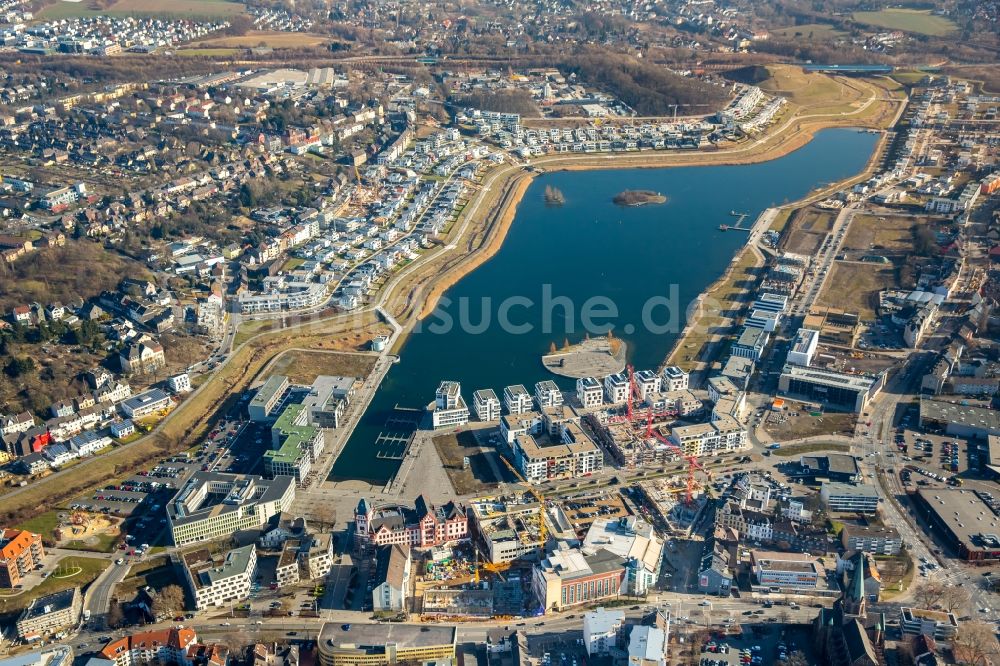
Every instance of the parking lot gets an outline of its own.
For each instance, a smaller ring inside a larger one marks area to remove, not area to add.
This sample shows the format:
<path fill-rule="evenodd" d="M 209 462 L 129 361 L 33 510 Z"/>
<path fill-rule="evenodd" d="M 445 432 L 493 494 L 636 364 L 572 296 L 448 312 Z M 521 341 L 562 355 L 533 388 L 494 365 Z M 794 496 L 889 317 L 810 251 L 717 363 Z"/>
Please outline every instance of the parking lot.
<path fill-rule="evenodd" d="M 742 626 L 744 630 L 742 636 L 728 637 L 719 637 L 709 640 L 701 649 L 701 658 L 699 662 L 701 666 L 761 666 L 765 664 L 781 664 L 792 652 L 801 651 L 807 656 L 807 663 L 816 663 L 807 629 L 789 629 L 777 625 L 771 626 L 755 624 Z"/>

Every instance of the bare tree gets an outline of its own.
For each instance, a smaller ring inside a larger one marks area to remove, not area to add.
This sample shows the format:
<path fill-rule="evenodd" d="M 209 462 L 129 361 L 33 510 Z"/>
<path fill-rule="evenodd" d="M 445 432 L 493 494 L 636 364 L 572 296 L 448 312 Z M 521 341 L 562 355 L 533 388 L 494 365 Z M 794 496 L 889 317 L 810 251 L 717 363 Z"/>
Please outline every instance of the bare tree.
<path fill-rule="evenodd" d="M 804 653 L 800 649 L 790 653 L 784 663 L 787 666 L 809 666 L 809 662 Z"/>
<path fill-rule="evenodd" d="M 169 585 L 160 590 L 153 599 L 152 608 L 154 615 L 166 614 L 170 614 L 184 609 L 184 593 L 181 587 L 175 584 Z"/>
<path fill-rule="evenodd" d="M 121 626 L 125 623 L 125 618 L 123 610 L 117 600 L 113 600 L 106 615 L 106 625 L 111 628 L 117 628 Z"/>
<path fill-rule="evenodd" d="M 943 585 L 941 591 L 939 598 L 939 602 L 942 607 L 951 612 L 964 607 L 968 605 L 971 600 L 971 594 L 966 588 L 955 585 Z"/>
<path fill-rule="evenodd" d="M 953 640 L 953 649 L 956 659 L 960 663 L 972 666 L 985 666 L 991 662 L 991 657 L 998 653 L 998 645 L 991 625 L 980 621 L 974 621 L 961 624 Z"/>
<path fill-rule="evenodd" d="M 921 608 L 931 608 L 938 603 L 943 591 L 943 586 L 936 582 L 931 581 L 927 581 L 919 584 L 913 589 L 912 594 L 915 600 Z"/>

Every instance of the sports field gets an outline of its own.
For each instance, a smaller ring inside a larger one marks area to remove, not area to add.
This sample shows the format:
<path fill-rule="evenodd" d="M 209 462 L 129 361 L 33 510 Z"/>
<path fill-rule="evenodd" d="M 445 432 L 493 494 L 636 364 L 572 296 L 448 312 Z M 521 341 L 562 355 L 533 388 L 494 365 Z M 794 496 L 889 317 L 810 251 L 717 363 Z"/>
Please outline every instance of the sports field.
<path fill-rule="evenodd" d="M 934 36 L 941 36 L 956 31 L 956 25 L 950 20 L 944 17 L 934 15 L 929 11 L 894 8 L 871 12 L 853 12 L 852 17 L 855 22 L 888 29 Z"/>

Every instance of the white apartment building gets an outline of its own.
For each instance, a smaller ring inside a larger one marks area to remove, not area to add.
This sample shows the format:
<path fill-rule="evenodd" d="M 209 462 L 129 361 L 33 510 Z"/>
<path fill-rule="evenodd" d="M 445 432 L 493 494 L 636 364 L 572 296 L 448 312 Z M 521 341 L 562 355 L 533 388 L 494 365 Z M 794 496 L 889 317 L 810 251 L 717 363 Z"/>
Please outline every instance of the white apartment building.
<path fill-rule="evenodd" d="M 504 388 L 504 404 L 510 414 L 519 414 L 532 411 L 533 407 L 533 403 L 531 395 L 523 385 L 511 385 Z"/>
<path fill-rule="evenodd" d="M 677 366 L 666 366 L 662 373 L 663 391 L 668 392 L 688 389 L 689 385 L 689 374 L 681 369 Z"/>
<path fill-rule="evenodd" d="M 576 391 L 577 397 L 581 405 L 585 408 L 596 408 L 602 406 L 604 399 L 604 391 L 600 382 L 596 379 L 592 377 L 585 377 L 577 380 L 576 385 Z"/>
<path fill-rule="evenodd" d="M 564 404 L 564 397 L 562 392 L 553 380 L 544 380 L 535 384 L 535 398 L 538 403 L 539 409 L 547 407 L 557 407 Z"/>
<path fill-rule="evenodd" d="M 671 430 L 670 440 L 681 449 L 685 455 L 696 456 L 716 455 L 721 452 L 738 450 L 746 447 L 746 429 L 729 415 L 720 415 L 716 422 L 674 427 Z"/>
<path fill-rule="evenodd" d="M 801 328 L 797 331 L 793 342 L 786 356 L 786 363 L 801 366 L 810 366 L 817 349 L 819 336 L 819 332 L 813 329 Z"/>
<path fill-rule="evenodd" d="M 633 375 L 640 400 L 646 400 L 660 393 L 662 388 L 662 378 L 658 374 L 650 370 L 647 369 L 638 371 Z"/>
<path fill-rule="evenodd" d="M 185 393 L 191 391 L 192 387 L 189 375 L 186 373 L 183 373 L 173 376 L 168 379 L 168 386 L 173 393 Z"/>
<path fill-rule="evenodd" d="M 610 654 L 610 650 L 616 647 L 618 639 L 621 633 L 624 621 L 624 612 L 620 610 L 608 610 L 600 607 L 583 615 L 583 640 L 588 656 L 592 657 Z"/>
<path fill-rule="evenodd" d="M 609 374 L 604 380 L 604 390 L 606 398 L 609 403 L 616 404 L 625 403 L 628 399 L 630 388 L 629 376 L 625 373 Z"/>
<path fill-rule="evenodd" d="M 499 420 L 501 415 L 501 404 L 495 392 L 491 389 L 476 390 L 473 394 L 473 407 L 476 413 L 477 418 L 481 421 L 490 422 Z"/>
<path fill-rule="evenodd" d="M 232 601 L 240 601 L 248 597 L 255 577 L 257 560 L 255 546 L 251 544 L 228 552 L 222 562 L 215 561 L 207 550 L 201 549 L 184 555 L 184 569 L 187 582 L 198 610 L 221 606 Z"/>

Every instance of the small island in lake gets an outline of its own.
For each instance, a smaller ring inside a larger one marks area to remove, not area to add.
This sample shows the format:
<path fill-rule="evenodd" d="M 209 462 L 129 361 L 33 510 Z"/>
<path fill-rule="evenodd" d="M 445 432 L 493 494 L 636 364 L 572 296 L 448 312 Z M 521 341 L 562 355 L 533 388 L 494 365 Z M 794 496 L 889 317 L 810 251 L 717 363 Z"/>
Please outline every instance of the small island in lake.
<path fill-rule="evenodd" d="M 625 190 L 617 194 L 613 199 L 614 203 L 621 206 L 638 206 L 656 204 L 662 204 L 667 201 L 667 197 L 658 192 L 647 190 Z"/>
<path fill-rule="evenodd" d="M 560 206 L 565 202 L 565 198 L 561 190 L 550 185 L 547 185 L 544 190 L 544 199 L 547 206 Z"/>

